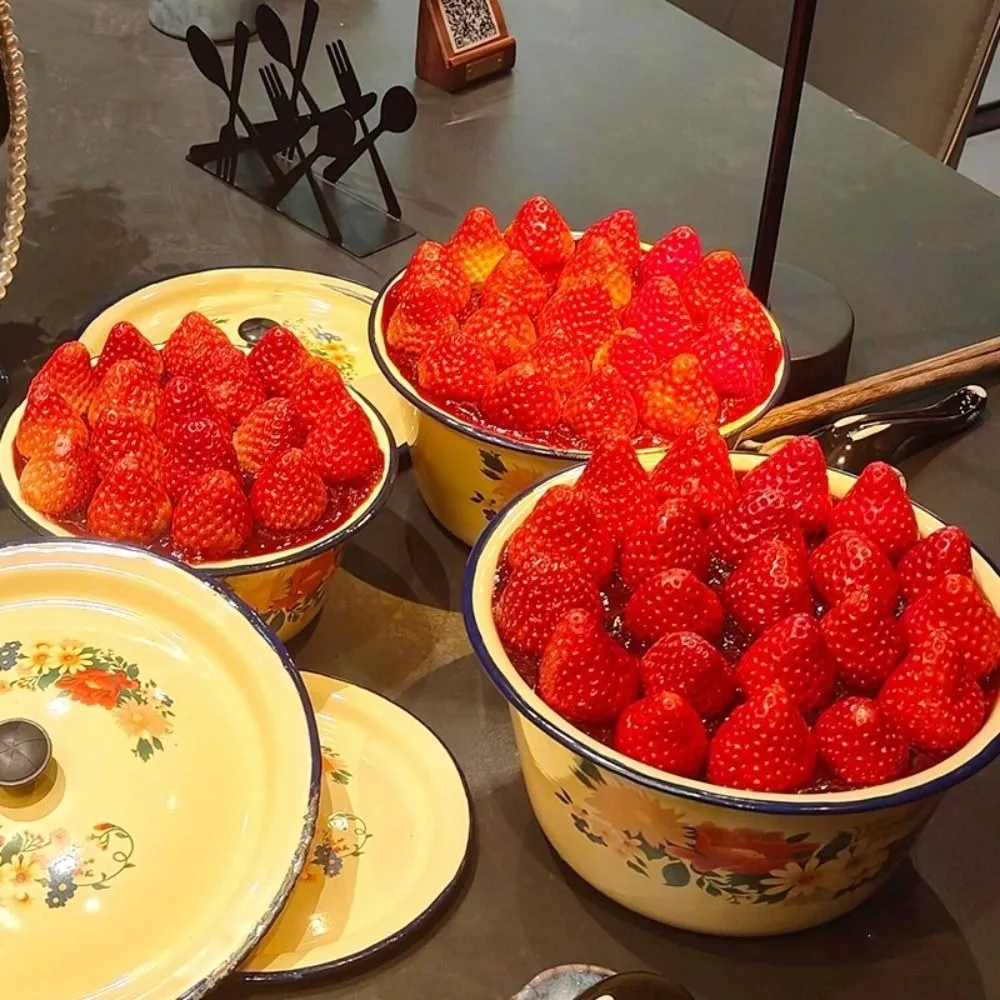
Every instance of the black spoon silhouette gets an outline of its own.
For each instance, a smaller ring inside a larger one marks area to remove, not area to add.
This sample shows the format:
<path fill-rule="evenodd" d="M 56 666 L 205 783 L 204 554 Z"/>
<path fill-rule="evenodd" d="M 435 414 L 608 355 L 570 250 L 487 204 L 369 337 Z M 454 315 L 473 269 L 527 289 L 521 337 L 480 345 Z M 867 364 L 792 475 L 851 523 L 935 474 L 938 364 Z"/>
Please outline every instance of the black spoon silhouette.
<path fill-rule="evenodd" d="M 302 81 L 302 77 L 318 14 L 318 9 L 307 9 L 304 14 L 297 60 L 293 60 L 290 40 L 286 27 L 277 12 L 267 4 L 261 4 L 256 8 L 255 20 L 261 43 L 268 54 L 292 74 L 294 95 L 301 93 L 313 114 L 319 114 L 320 108 Z"/>
<path fill-rule="evenodd" d="M 272 207 L 276 207 L 300 179 L 309 172 L 317 159 L 321 156 L 340 157 L 350 149 L 355 137 L 356 127 L 354 119 L 344 110 L 329 116 L 322 121 L 318 128 L 316 145 L 312 152 L 271 187 L 265 195 L 265 202 Z"/>

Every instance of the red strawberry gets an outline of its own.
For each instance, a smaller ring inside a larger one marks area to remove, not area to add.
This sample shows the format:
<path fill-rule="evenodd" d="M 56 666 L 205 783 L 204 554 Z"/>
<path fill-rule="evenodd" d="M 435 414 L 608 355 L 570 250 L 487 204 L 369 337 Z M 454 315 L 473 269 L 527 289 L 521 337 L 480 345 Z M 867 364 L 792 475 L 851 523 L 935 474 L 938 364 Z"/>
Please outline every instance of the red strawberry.
<path fill-rule="evenodd" d="M 941 631 L 950 635 L 960 651 L 965 668 L 973 678 L 982 678 L 991 673 L 1000 663 L 1000 618 L 975 581 L 966 576 L 951 574 L 941 578 L 917 600 L 907 607 L 902 620 L 905 633 L 911 644 L 920 642 L 933 632 Z"/>
<path fill-rule="evenodd" d="M 65 517 L 86 506 L 97 483 L 97 472 L 92 457 L 86 452 L 72 448 L 64 457 L 58 457 L 50 453 L 44 453 L 29 460 L 21 472 L 20 481 L 21 494 L 26 503 L 37 511 L 50 517 Z"/>
<path fill-rule="evenodd" d="M 263 467 L 291 448 L 298 448 L 304 441 L 305 429 L 291 401 L 282 397 L 273 397 L 260 404 L 244 419 L 233 436 L 233 444 L 242 469 L 254 475 L 259 474 Z"/>
<path fill-rule="evenodd" d="M 967 534 L 958 526 L 945 526 L 914 544 L 900 561 L 898 568 L 901 585 L 906 599 L 911 602 L 917 600 L 945 575 L 956 574 L 971 577 L 973 572 L 970 540 Z"/>
<path fill-rule="evenodd" d="M 213 418 L 194 418 L 177 427 L 164 461 L 164 483 L 168 494 L 175 502 L 194 480 L 211 470 L 223 470 L 239 478 L 239 463 L 231 440 Z"/>
<path fill-rule="evenodd" d="M 254 345 L 248 355 L 250 367 L 269 395 L 288 395 L 300 368 L 310 357 L 309 353 L 292 331 L 278 324 L 268 329 Z"/>
<path fill-rule="evenodd" d="M 308 432 L 303 448 L 306 456 L 327 484 L 336 486 L 356 482 L 382 469 L 385 460 L 367 413 L 349 396 L 345 396 L 340 405 Z"/>
<path fill-rule="evenodd" d="M 203 381 L 207 395 L 217 411 L 233 426 L 237 426 L 251 411 L 264 402 L 267 396 L 263 385 L 254 372 L 246 355 L 233 347 L 219 347 L 206 357 Z"/>
<path fill-rule="evenodd" d="M 522 205 L 505 233 L 505 239 L 510 247 L 523 253 L 539 269 L 556 267 L 566 262 L 574 252 L 574 240 L 568 225 L 553 204 L 545 197 L 536 194 Z"/>
<path fill-rule="evenodd" d="M 733 567 L 738 566 L 751 551 L 768 539 L 775 538 L 802 546 L 804 542 L 797 518 L 780 490 L 767 488 L 751 494 L 741 496 L 732 507 L 722 513 L 712 525 L 709 534 L 713 553 L 724 562 Z"/>
<path fill-rule="evenodd" d="M 596 354 L 593 363 L 595 371 L 608 367 L 615 368 L 638 399 L 645 393 L 649 378 L 657 363 L 657 358 L 651 347 L 634 330 L 630 329 L 615 334 L 601 345 Z"/>
<path fill-rule="evenodd" d="M 509 303 L 514 303 L 532 318 L 536 317 L 549 296 L 549 288 L 543 276 L 525 255 L 516 250 L 507 254 L 496 266 L 484 285 L 482 295 L 482 304 L 488 306 Z"/>
<path fill-rule="evenodd" d="M 94 535 L 114 541 L 148 545 L 162 536 L 170 523 L 171 503 L 163 487 L 143 462 L 140 456 L 129 454 L 121 459 L 99 484 L 87 509 L 87 529 Z"/>
<path fill-rule="evenodd" d="M 665 634 L 645 653 L 640 662 L 640 672 L 645 695 L 654 695 L 664 692 L 675 692 L 688 700 L 700 716 L 709 717 L 721 714 L 730 705 L 737 692 L 737 680 L 735 672 L 719 651 L 703 637 L 690 630 Z"/>
<path fill-rule="evenodd" d="M 496 367 L 488 351 L 474 340 L 459 333 L 452 337 L 442 338 L 430 346 L 420 357 L 417 368 L 417 382 L 428 395 L 458 402 L 478 402 L 486 391 L 496 380 Z"/>
<path fill-rule="evenodd" d="M 58 345 L 33 380 L 32 384 L 44 382 L 60 393 L 67 402 L 81 415 L 86 413 L 99 380 L 91 363 L 90 353 L 84 345 L 77 340 Z"/>
<path fill-rule="evenodd" d="M 29 389 L 26 406 L 15 436 L 15 444 L 19 453 L 26 458 L 55 451 L 65 454 L 68 449 L 85 449 L 88 442 L 87 427 L 77 412 L 58 391 L 46 382 L 35 381 Z"/>
<path fill-rule="evenodd" d="M 505 647 L 519 652 L 541 654 L 560 620 L 566 613 L 575 609 L 598 614 L 603 613 L 603 602 L 592 575 L 582 570 L 576 561 L 544 555 L 538 555 L 514 569 L 494 606 L 494 618 L 499 635 Z"/>
<path fill-rule="evenodd" d="M 556 293 L 542 309 L 538 319 L 538 339 L 544 339 L 558 332 L 565 333 L 588 359 L 592 359 L 599 347 L 621 328 L 609 291 L 602 285 L 590 281 Z"/>
<path fill-rule="evenodd" d="M 432 321 L 420 321 L 412 319 L 404 308 L 398 308 L 393 314 L 389 322 L 386 334 L 386 342 L 390 347 L 410 354 L 419 355 L 441 340 L 459 335 L 460 323 L 453 314 L 443 314 Z"/>
<path fill-rule="evenodd" d="M 462 334 L 488 352 L 498 370 L 506 368 L 525 358 L 537 341 L 534 323 L 526 314 L 506 305 L 495 305 L 490 307 L 483 307 L 472 314 L 462 327 Z"/>
<path fill-rule="evenodd" d="M 671 361 L 662 363 L 652 374 L 649 380 L 641 411 L 642 422 L 653 431 L 668 438 L 675 438 L 698 423 L 717 423 L 721 403 L 697 358 L 690 354 L 680 354 Z"/>
<path fill-rule="evenodd" d="M 915 747 L 927 750 L 954 750 L 968 742 L 980 729 L 986 714 L 986 700 L 981 689 L 963 667 L 961 650 L 946 633 L 932 632 L 912 646 L 907 657 L 885 682 L 878 698 L 879 706 L 903 731 Z"/>
<path fill-rule="evenodd" d="M 660 277 L 649 281 L 640 288 L 622 317 L 623 326 L 634 328 L 639 336 L 647 342 L 661 361 L 668 361 L 682 352 L 688 350 L 697 337 L 698 330 L 675 282 L 670 277 Z"/>
<path fill-rule="evenodd" d="M 723 610 L 715 593 L 688 570 L 676 568 L 662 571 L 646 579 L 638 588 L 625 605 L 622 618 L 624 625 L 633 636 L 641 641 L 652 642 L 669 633 L 679 631 L 691 631 L 710 639 L 715 639 L 721 634 L 723 623 Z"/>
<path fill-rule="evenodd" d="M 577 253 L 584 251 L 592 240 L 599 239 L 606 241 L 617 260 L 621 262 L 630 274 L 634 274 L 638 269 L 642 254 L 637 218 L 634 212 L 628 209 L 620 209 L 594 223 L 584 232 L 577 246 Z"/>
<path fill-rule="evenodd" d="M 161 393 L 155 428 L 157 435 L 166 447 L 170 447 L 179 428 L 190 420 L 197 419 L 214 421 L 224 430 L 228 429 L 227 423 L 210 402 L 203 386 L 199 380 L 186 376 L 176 376 L 168 380 Z"/>
<path fill-rule="evenodd" d="M 162 479 L 165 450 L 163 445 L 147 424 L 136 417 L 128 414 L 121 414 L 112 408 L 104 413 L 93 428 L 91 438 L 91 453 L 95 459 L 100 476 L 105 478 L 124 456 L 131 454 L 138 456 L 142 467 L 158 480 Z"/>
<path fill-rule="evenodd" d="M 623 712 L 616 726 L 614 736 L 614 748 L 627 756 L 670 773 L 688 777 L 698 776 L 708 750 L 708 740 L 704 725 L 692 705 L 677 693 L 667 691 L 643 699 L 634 703 Z"/>
<path fill-rule="evenodd" d="M 656 497 L 648 474 L 639 461 L 635 451 L 628 439 L 611 437 L 603 440 L 596 446 L 580 477 L 577 488 L 582 492 L 601 524 L 607 527 L 618 542 L 622 541 L 632 525 L 637 523 L 656 509 Z"/>
<path fill-rule="evenodd" d="M 598 580 L 606 579 L 614 569 L 616 548 L 614 539 L 594 514 L 583 494 L 576 489 L 566 486 L 555 486 L 544 494 L 527 517 L 510 537 L 506 550 L 507 561 L 513 567 L 521 566 L 538 555 L 575 559 L 585 571 Z"/>
<path fill-rule="evenodd" d="M 829 610 L 820 622 L 828 650 L 836 663 L 841 677 L 851 688 L 862 691 L 875 691 L 899 662 L 905 653 L 906 643 L 898 623 L 885 610 L 884 603 L 866 590 L 856 590 Z"/>
<path fill-rule="evenodd" d="M 176 504 L 171 524 L 171 536 L 173 544 L 191 559 L 226 559 L 236 554 L 251 534 L 252 518 L 250 507 L 237 479 L 226 471 L 216 469 L 205 473 L 192 481 Z"/>
<path fill-rule="evenodd" d="M 709 746 L 707 776 L 712 783 L 726 787 L 776 793 L 789 792 L 806 784 L 814 774 L 816 762 L 816 748 L 813 734 L 783 688 L 775 686 L 753 693 L 745 703 L 734 709 L 716 732 Z"/>
<path fill-rule="evenodd" d="M 121 415 L 134 415 L 152 428 L 155 421 L 160 392 L 158 385 L 140 361 L 124 360 L 113 363 L 98 386 L 88 409 L 89 425 L 94 426 L 103 414 L 112 408 Z"/>
<path fill-rule="evenodd" d="M 609 433 L 619 436 L 632 437 L 638 421 L 638 413 L 634 397 L 621 375 L 614 368 L 603 368 L 593 373 L 581 387 L 567 399 L 562 414 L 564 420 L 569 427 L 593 446 L 604 436 Z"/>
<path fill-rule="evenodd" d="M 426 241 L 416 249 L 400 282 L 400 304 L 412 319 L 422 322 L 433 322 L 445 314 L 458 314 L 468 302 L 471 292 L 471 286 L 468 278 L 447 249 L 433 241 Z"/>
<path fill-rule="evenodd" d="M 702 259 L 702 250 L 698 234 L 689 226 L 681 225 L 664 235 L 649 251 L 643 259 L 640 269 L 640 283 L 644 284 L 658 277 L 668 277 L 680 284 Z"/>
<path fill-rule="evenodd" d="M 706 578 L 709 562 L 709 548 L 707 536 L 701 525 L 701 519 L 689 501 L 677 497 L 665 501 L 655 512 L 635 522 L 625 534 L 622 545 L 619 572 L 627 586 L 634 590 L 650 577 L 666 569 L 681 568 L 689 570 L 700 579 Z"/>
<path fill-rule="evenodd" d="M 812 612 L 812 596 L 809 589 L 805 548 L 800 543 L 774 538 L 762 543 L 747 555 L 723 586 L 723 600 L 734 619 L 749 635 L 758 635 L 771 625 L 790 615 Z"/>
<path fill-rule="evenodd" d="M 552 427 L 558 422 L 562 408 L 562 398 L 551 378 L 529 360 L 515 365 L 500 373 L 483 395 L 481 405 L 483 417 L 495 426 L 506 429 L 524 431 L 539 430 Z"/>
<path fill-rule="evenodd" d="M 703 518 L 710 519 L 732 505 L 740 494 L 729 457 L 728 446 L 716 427 L 701 422 L 689 428 L 673 442 L 652 473 L 652 482 L 660 498 L 680 497 L 688 499 Z"/>
<path fill-rule="evenodd" d="M 121 360 L 134 360 L 140 363 L 154 380 L 159 382 L 163 372 L 163 360 L 154 345 L 130 322 L 124 321 L 115 324 L 110 331 L 97 361 L 95 373 L 99 383 L 114 363 Z"/>
<path fill-rule="evenodd" d="M 538 691 L 543 700 L 569 722 L 594 724 L 613 723 L 621 712 L 637 697 L 639 685 L 637 665 L 634 659 L 604 631 L 601 613 L 574 608 L 560 619 L 544 648 L 538 672 Z"/>
<path fill-rule="evenodd" d="M 228 339 L 223 331 L 199 312 L 191 312 L 184 317 L 167 340 L 162 352 L 162 358 L 164 366 L 169 375 L 186 375 L 197 378 L 201 375 L 203 363 L 208 353 L 217 346 L 229 343 Z"/>
<path fill-rule="evenodd" d="M 617 257 L 606 240 L 596 236 L 581 242 L 576 252 L 560 273 L 557 291 L 562 292 L 593 284 L 606 288 L 615 309 L 623 309 L 631 299 L 633 289 L 630 269 Z"/>
<path fill-rule="evenodd" d="M 781 342 L 764 307 L 751 290 L 740 283 L 711 313 L 705 320 L 706 327 L 720 334 L 737 333 L 753 347 L 754 353 L 770 366 L 775 367 L 781 355 Z"/>
<path fill-rule="evenodd" d="M 820 757 L 837 777 L 855 787 L 866 787 L 891 781 L 903 774 L 909 762 L 909 746 L 906 736 L 888 714 L 872 699 L 853 696 L 843 698 L 825 710 L 817 721 L 814 732 Z"/>
<path fill-rule="evenodd" d="M 465 216 L 450 239 L 445 245 L 452 257 L 473 285 L 480 285 L 486 281 L 498 263 L 508 251 L 494 216 L 488 208 L 474 206 Z"/>
<path fill-rule="evenodd" d="M 562 330 L 558 330 L 537 343 L 529 355 L 529 359 L 552 379 L 560 393 L 567 396 L 571 394 L 582 386 L 591 372 L 591 362 L 570 334 Z"/>
<path fill-rule="evenodd" d="M 781 685 L 800 711 L 806 712 L 826 704 L 832 695 L 836 679 L 836 667 L 827 650 L 820 627 L 808 613 L 798 613 L 782 619 L 766 629 L 742 656 L 736 668 L 743 688 L 749 695 L 777 684 Z"/>
<path fill-rule="evenodd" d="M 851 529 L 846 529 L 831 534 L 810 556 L 809 565 L 811 578 L 816 591 L 827 604 L 832 605 L 846 599 L 852 591 L 863 588 L 868 589 L 875 600 L 884 610 L 891 613 L 895 608 L 899 593 L 899 579 L 887 557 L 866 535 Z"/>
<path fill-rule="evenodd" d="M 694 342 L 690 350 L 700 361 L 707 376 L 718 394 L 727 397 L 753 397 L 766 396 L 768 389 L 768 378 L 762 361 L 754 353 L 742 337 L 734 333 L 718 334 L 710 331 Z"/>
<path fill-rule="evenodd" d="M 876 462 L 867 466 L 847 494 L 834 506 L 829 519 L 830 530 L 835 532 L 849 527 L 863 532 L 884 550 L 887 556 L 895 562 L 918 538 L 918 531 L 914 512 L 901 479 L 892 467 L 883 462 Z"/>
<path fill-rule="evenodd" d="M 274 531 L 293 531 L 307 528 L 316 523 L 326 510 L 328 495 L 325 483 L 299 448 L 290 448 L 271 460 L 260 472 L 251 489 L 250 502 L 253 514 L 264 527 Z"/>
<path fill-rule="evenodd" d="M 746 494 L 768 487 L 773 487 L 783 492 L 789 504 L 798 516 L 803 529 L 808 534 L 815 534 L 823 529 L 829 515 L 830 505 L 825 457 L 819 444 L 813 437 L 802 436 L 792 438 L 777 451 L 747 473 L 742 481 L 742 491 Z"/>
<path fill-rule="evenodd" d="M 746 286 L 740 262 L 732 252 L 727 250 L 716 250 L 706 255 L 686 276 L 681 287 L 681 292 L 694 320 L 702 325 L 737 289 Z"/>
<path fill-rule="evenodd" d="M 288 398 L 292 401 L 301 420 L 306 427 L 310 428 L 328 419 L 329 414 L 336 411 L 348 396 L 345 384 L 337 366 L 328 360 L 318 357 L 309 357 L 301 366 L 288 392 Z"/>

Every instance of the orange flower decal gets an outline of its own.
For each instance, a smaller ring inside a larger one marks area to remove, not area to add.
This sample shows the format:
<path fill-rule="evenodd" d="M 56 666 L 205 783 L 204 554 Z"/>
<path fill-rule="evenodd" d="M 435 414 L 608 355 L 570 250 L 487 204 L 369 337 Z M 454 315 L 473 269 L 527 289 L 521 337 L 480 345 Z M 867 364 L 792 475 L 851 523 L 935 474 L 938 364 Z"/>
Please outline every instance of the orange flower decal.
<path fill-rule="evenodd" d="M 334 565 L 337 552 L 331 551 L 299 565 L 288 578 L 285 594 L 275 602 L 275 607 L 282 610 L 293 608 L 325 582 Z"/>
<path fill-rule="evenodd" d="M 87 705 L 96 705 L 110 709 L 115 707 L 123 690 L 135 690 L 138 686 L 138 682 L 122 673 L 95 669 L 88 669 L 75 674 L 65 674 L 56 681 L 56 687 L 66 691 L 71 699 Z"/>
<path fill-rule="evenodd" d="M 809 842 L 787 843 L 781 833 L 764 833 L 750 829 L 728 830 L 707 822 L 695 828 L 695 843 L 693 847 L 671 846 L 671 853 L 688 862 L 696 872 L 726 871 L 737 874 L 758 875 L 782 868 L 790 862 L 811 856 L 821 845 Z"/>

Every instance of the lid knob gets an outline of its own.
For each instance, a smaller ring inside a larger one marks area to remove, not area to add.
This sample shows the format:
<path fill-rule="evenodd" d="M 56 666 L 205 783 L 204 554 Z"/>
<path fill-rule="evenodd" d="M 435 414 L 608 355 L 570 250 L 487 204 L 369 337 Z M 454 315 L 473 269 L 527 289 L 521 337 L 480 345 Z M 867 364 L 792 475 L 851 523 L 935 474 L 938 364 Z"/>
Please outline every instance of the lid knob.
<path fill-rule="evenodd" d="M 52 747 L 50 738 L 44 729 L 30 720 L 18 718 L 0 722 L 0 788 L 18 788 L 30 784 L 42 774 L 51 759 Z"/>

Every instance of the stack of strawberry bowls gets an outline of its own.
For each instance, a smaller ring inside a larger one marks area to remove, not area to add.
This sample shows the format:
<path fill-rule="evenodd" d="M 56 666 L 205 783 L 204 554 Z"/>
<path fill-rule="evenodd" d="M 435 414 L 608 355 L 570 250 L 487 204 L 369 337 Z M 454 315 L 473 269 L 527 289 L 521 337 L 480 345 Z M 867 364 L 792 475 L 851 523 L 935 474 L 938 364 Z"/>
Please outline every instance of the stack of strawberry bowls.
<path fill-rule="evenodd" d="M 529 198 L 503 233 L 488 208 L 472 208 L 447 243 L 426 242 L 417 248 L 408 266 L 383 289 L 372 310 L 369 329 L 372 351 L 387 380 L 418 410 L 417 438 L 410 448 L 421 496 L 439 523 L 470 545 L 499 510 L 523 488 L 586 457 L 608 431 L 628 436 L 638 450 L 658 454 L 690 425 L 704 420 L 731 438 L 763 415 L 779 398 L 787 376 L 786 350 L 774 320 L 748 289 L 738 259 L 726 249 L 704 254 L 697 233 L 680 225 L 652 245 L 641 242 L 634 212 L 619 210 L 575 234 L 547 198 Z"/>
<path fill-rule="evenodd" d="M 1000 660 L 1000 575 L 963 533 L 911 502 L 896 471 L 879 462 L 857 477 L 827 468 L 814 438 L 793 438 L 769 458 L 729 452 L 717 429 L 698 424 L 680 436 L 662 457 L 637 453 L 626 438 L 610 438 L 597 447 L 590 461 L 532 486 L 497 516 L 471 552 L 462 599 L 467 631 L 485 670 L 509 703 L 526 789 L 540 825 L 563 859 L 601 892 L 642 914 L 687 929 L 723 935 L 774 935 L 823 923 L 857 906 L 884 882 L 949 788 L 977 772 L 1000 752 L 1000 713 L 996 697 Z"/>
<path fill-rule="evenodd" d="M 59 345 L 32 381 L 25 401 L 13 412 L 0 437 L 0 480 L 17 512 L 35 531 L 54 536 L 93 536 L 170 555 L 225 583 L 259 613 L 280 638 L 291 638 L 318 615 L 344 545 L 387 501 L 396 472 L 395 444 L 384 420 L 368 401 L 345 385 L 334 363 L 311 355 L 291 332 L 276 325 L 249 352 L 232 344 L 221 329 L 199 313 L 189 313 L 159 350 L 129 321 L 115 323 L 96 359 L 80 341 Z"/>

